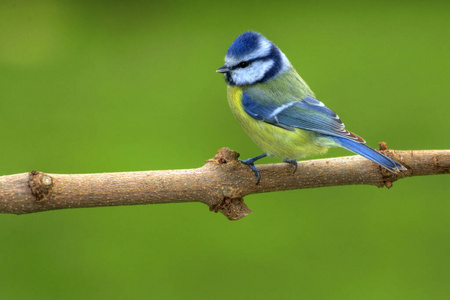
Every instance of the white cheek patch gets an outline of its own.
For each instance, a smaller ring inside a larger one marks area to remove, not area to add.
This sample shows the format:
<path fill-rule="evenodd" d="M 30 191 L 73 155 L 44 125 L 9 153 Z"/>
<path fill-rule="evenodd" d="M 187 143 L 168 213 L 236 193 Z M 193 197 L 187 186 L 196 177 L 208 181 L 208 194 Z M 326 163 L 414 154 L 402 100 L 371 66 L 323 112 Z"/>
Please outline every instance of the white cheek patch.
<path fill-rule="evenodd" d="M 248 84 L 252 84 L 262 79 L 266 73 L 274 64 L 274 60 L 269 60 L 265 61 L 255 61 L 246 68 L 242 68 L 236 69 L 230 74 L 235 84 L 240 85 Z"/>

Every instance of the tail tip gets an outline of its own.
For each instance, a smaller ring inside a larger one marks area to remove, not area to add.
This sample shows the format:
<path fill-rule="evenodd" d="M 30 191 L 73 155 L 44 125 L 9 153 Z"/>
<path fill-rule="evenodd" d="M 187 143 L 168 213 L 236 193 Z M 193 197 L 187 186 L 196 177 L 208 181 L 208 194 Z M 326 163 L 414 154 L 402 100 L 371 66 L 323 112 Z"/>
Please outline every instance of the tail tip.
<path fill-rule="evenodd" d="M 398 173 L 403 171 L 407 171 L 408 169 L 399 163 L 395 161 L 394 160 L 395 164 L 394 167 L 390 168 L 386 168 L 389 170 L 395 173 Z"/>

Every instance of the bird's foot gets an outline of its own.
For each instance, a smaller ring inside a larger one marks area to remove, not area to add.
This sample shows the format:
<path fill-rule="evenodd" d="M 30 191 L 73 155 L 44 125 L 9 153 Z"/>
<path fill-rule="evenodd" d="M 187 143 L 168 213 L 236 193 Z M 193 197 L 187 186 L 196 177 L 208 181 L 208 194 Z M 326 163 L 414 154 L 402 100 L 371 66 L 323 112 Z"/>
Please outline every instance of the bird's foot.
<path fill-rule="evenodd" d="M 253 162 L 252 159 L 249 159 L 245 160 L 238 160 L 242 163 L 250 167 L 256 176 L 257 178 L 257 183 L 255 184 L 259 184 L 261 178 L 259 170 L 258 170 L 254 164 L 254 160 Z"/>
<path fill-rule="evenodd" d="M 258 170 L 254 164 L 254 162 L 258 160 L 267 156 L 266 152 L 262 154 L 257 156 L 246 160 L 238 160 L 242 163 L 250 167 L 255 174 L 257 178 L 257 183 L 255 184 L 259 184 L 261 178 L 259 170 Z"/>
<path fill-rule="evenodd" d="M 294 174 L 297 170 L 298 164 L 297 165 L 297 160 L 293 159 L 286 159 L 283 161 L 294 166 L 294 170 L 293 172 Z"/>

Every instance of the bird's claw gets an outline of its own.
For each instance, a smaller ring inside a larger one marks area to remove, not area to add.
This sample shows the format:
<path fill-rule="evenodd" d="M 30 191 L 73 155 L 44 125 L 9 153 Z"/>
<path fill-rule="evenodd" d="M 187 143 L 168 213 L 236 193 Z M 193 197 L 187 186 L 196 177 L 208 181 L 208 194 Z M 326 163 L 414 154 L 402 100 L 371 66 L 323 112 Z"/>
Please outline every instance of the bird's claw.
<path fill-rule="evenodd" d="M 261 178 L 259 170 L 258 170 L 254 164 L 254 159 L 249 159 L 245 160 L 238 160 L 242 163 L 250 167 L 256 176 L 257 178 L 257 183 L 255 184 L 259 184 Z"/>
<path fill-rule="evenodd" d="M 298 165 L 296 160 L 294 159 L 285 159 L 284 162 L 288 163 L 294 166 L 294 170 L 293 172 L 294 174 L 297 170 Z"/>

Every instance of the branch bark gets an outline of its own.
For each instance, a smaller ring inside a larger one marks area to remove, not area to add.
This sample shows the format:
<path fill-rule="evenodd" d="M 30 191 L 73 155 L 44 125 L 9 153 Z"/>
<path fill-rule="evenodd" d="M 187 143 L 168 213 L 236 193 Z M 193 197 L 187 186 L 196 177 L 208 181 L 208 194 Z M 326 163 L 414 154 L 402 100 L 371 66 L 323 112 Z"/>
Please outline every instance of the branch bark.
<path fill-rule="evenodd" d="M 262 180 L 257 186 L 254 174 L 249 168 L 238 161 L 239 154 L 227 148 L 220 149 L 214 158 L 207 160 L 203 167 L 195 169 L 91 174 L 47 174 L 35 171 L 0 177 L 0 213 L 23 214 L 58 209 L 107 206 L 188 202 L 202 202 L 209 206 L 211 211 L 223 213 L 230 220 L 240 220 L 252 211 L 244 204 L 243 197 L 250 194 L 284 190 L 331 186 L 364 184 L 390 188 L 393 182 L 399 179 L 414 176 L 450 173 L 450 150 L 400 151 L 387 149 L 384 143 L 380 143 L 380 149 L 387 155 L 403 164 L 409 170 L 396 174 L 389 172 L 368 160 L 359 156 L 352 156 L 304 161 L 298 162 L 298 171 L 293 174 L 293 166 L 285 163 L 258 165 Z"/>

